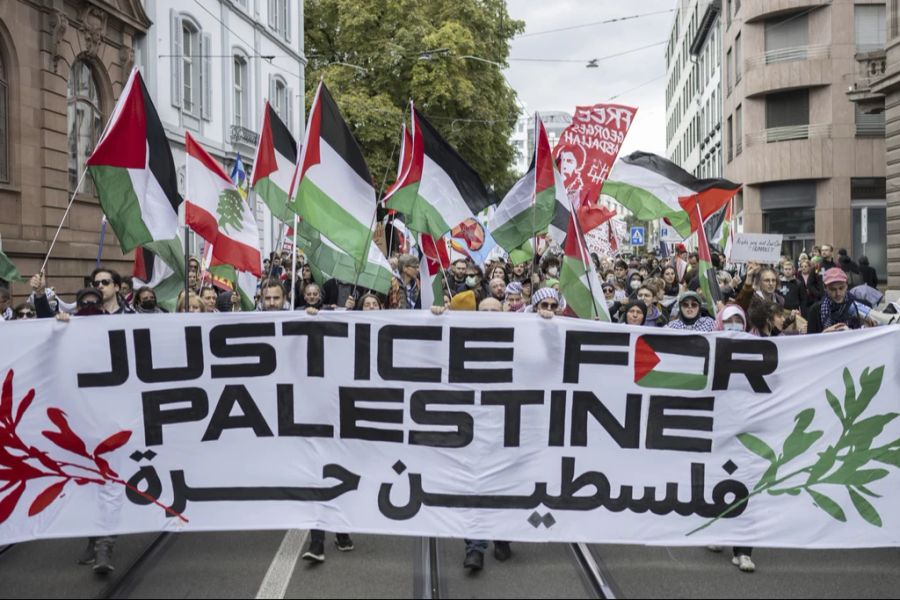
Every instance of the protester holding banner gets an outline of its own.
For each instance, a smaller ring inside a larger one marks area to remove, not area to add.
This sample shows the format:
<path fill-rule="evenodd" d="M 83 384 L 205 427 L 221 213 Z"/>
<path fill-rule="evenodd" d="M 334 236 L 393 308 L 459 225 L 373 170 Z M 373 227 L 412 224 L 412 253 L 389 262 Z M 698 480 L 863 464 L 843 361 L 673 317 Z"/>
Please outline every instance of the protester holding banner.
<path fill-rule="evenodd" d="M 823 300 L 812 305 L 807 312 L 808 333 L 826 333 L 851 329 L 859 329 L 863 324 L 864 320 L 856 304 L 848 294 L 848 279 L 846 273 L 838 267 L 834 267 L 825 272 L 823 278 L 826 296 Z"/>

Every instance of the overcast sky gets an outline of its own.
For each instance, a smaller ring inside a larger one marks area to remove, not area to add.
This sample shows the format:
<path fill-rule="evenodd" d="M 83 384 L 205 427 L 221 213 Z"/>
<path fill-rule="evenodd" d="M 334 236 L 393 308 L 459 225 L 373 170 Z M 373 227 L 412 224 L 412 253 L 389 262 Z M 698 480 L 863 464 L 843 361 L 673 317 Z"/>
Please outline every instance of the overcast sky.
<path fill-rule="evenodd" d="M 572 113 L 576 105 L 589 105 L 618 96 L 613 102 L 638 107 L 637 115 L 620 152 L 620 157 L 638 149 L 665 155 L 665 43 L 612 58 L 604 57 L 661 42 L 667 42 L 678 0 L 642 0 L 638 2 L 623 2 L 619 0 L 507 0 L 508 12 L 515 18 L 526 22 L 525 34 L 513 41 L 510 56 L 510 68 L 504 74 L 530 111 L 561 110 Z M 608 24 L 595 25 L 540 35 L 527 35 L 547 30 L 577 26 L 604 20 L 665 10 L 659 14 Z M 531 62 L 514 60 L 521 58 L 576 60 L 582 62 Z M 586 68 L 587 60 L 598 58 L 599 68 Z"/>

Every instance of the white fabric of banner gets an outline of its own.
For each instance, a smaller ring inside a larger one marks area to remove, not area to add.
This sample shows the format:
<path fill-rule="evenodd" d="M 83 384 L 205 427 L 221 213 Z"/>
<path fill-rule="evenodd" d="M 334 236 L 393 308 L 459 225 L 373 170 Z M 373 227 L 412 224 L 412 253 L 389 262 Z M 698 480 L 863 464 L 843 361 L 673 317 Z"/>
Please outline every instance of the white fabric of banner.
<path fill-rule="evenodd" d="M 900 328 L 764 339 L 742 334 L 703 335 L 523 314 L 324 311 L 313 317 L 300 312 L 139 315 L 8 322 L 0 326 L 0 381 L 0 545 L 33 539 L 165 530 L 178 531 L 319 528 L 334 531 L 532 541 L 835 548 L 900 546 L 900 463 Z"/>

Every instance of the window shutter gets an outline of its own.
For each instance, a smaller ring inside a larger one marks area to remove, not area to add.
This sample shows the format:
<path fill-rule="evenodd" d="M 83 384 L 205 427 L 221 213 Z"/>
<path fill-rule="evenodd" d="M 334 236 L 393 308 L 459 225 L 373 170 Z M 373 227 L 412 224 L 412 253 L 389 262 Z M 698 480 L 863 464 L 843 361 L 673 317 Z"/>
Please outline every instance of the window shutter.
<path fill-rule="evenodd" d="M 268 0 L 268 23 L 270 28 L 274 30 L 276 29 L 276 23 L 277 13 L 278 9 L 276 0 Z"/>
<path fill-rule="evenodd" d="M 201 68 L 201 74 L 200 74 L 202 94 L 201 107 L 201 118 L 208 121 L 211 120 L 211 95 L 212 85 L 211 78 L 212 74 L 211 55 L 211 48 L 212 44 L 211 35 L 207 33 L 203 33 L 200 40 Z"/>
<path fill-rule="evenodd" d="M 182 96 L 183 92 L 182 73 L 182 62 L 183 58 L 182 39 L 182 19 L 173 8 L 170 12 L 171 34 L 170 62 L 171 70 L 171 104 L 178 108 L 182 108 Z"/>
<path fill-rule="evenodd" d="M 268 101 L 274 110 L 276 106 L 275 91 L 275 82 L 273 74 L 269 74 L 268 79 Z"/>
<path fill-rule="evenodd" d="M 286 90 L 286 104 L 287 126 L 289 130 L 293 135 L 294 132 L 294 107 L 293 100 L 294 96 L 292 88 L 288 87 Z"/>
<path fill-rule="evenodd" d="M 283 25 L 284 31 L 284 36 L 287 42 L 291 42 L 292 25 L 291 12 L 291 2 L 285 1 L 284 5 L 285 7 L 285 21 Z"/>

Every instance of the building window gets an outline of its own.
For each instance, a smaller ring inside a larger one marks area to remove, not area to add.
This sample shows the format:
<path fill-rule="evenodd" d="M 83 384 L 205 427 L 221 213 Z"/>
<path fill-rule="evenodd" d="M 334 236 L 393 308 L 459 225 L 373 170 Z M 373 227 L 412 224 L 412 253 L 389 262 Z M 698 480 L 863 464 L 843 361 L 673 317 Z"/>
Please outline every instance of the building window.
<path fill-rule="evenodd" d="M 886 42 L 886 18 L 884 5 L 854 5 L 856 52 L 863 53 L 884 49 Z"/>
<path fill-rule="evenodd" d="M 268 0 L 269 24 L 270 27 L 284 38 L 289 41 L 291 37 L 291 20 L 290 11 L 291 0 Z"/>
<path fill-rule="evenodd" d="M 182 104 L 184 112 L 196 115 L 199 104 L 200 76 L 199 61 L 200 53 L 199 49 L 200 41 L 199 32 L 189 23 L 183 22 L 181 34 L 182 38 L 182 80 L 183 84 L 182 95 Z"/>
<path fill-rule="evenodd" d="M 248 95 L 248 78 L 247 74 L 248 70 L 247 61 L 241 56 L 235 55 L 233 59 L 233 124 L 237 126 L 247 127 L 247 121 L 248 111 L 247 107 Z"/>
<path fill-rule="evenodd" d="M 730 115 L 727 120 L 726 137 L 727 135 L 727 158 L 728 162 L 731 162 L 733 158 L 733 120 Z"/>
<path fill-rule="evenodd" d="M 727 84 L 727 94 L 730 95 L 732 91 L 733 87 L 733 83 L 734 65 L 732 49 L 730 47 L 726 53 L 726 64 L 727 76 L 726 80 Z"/>
<path fill-rule="evenodd" d="M 894 38 L 900 35 L 900 14 L 897 13 L 900 11 L 900 2 L 897 0 L 890 0 L 890 37 Z"/>
<path fill-rule="evenodd" d="M 734 56 L 735 64 L 734 62 L 735 74 L 735 85 L 741 81 L 742 73 L 741 58 L 742 54 L 741 49 L 741 35 L 742 34 L 738 33 L 735 39 L 734 52 Z"/>
<path fill-rule="evenodd" d="M 742 151 L 742 105 L 737 105 L 735 113 L 735 156 L 740 155 Z"/>
<path fill-rule="evenodd" d="M 807 59 L 809 29 L 807 12 L 797 14 L 790 15 L 771 20 L 765 22 L 765 58 L 767 64 L 786 61 Z"/>
<path fill-rule="evenodd" d="M 287 108 L 286 85 L 281 81 L 276 79 L 273 100 L 273 107 L 278 115 L 283 121 L 287 122 Z"/>
<path fill-rule="evenodd" d="M 855 109 L 855 114 L 856 136 L 861 137 L 867 137 L 871 136 L 878 137 L 884 137 L 886 129 L 885 114 L 884 112 L 873 114 L 864 113 L 858 103 L 854 103 Z"/>
<path fill-rule="evenodd" d="M 67 100 L 67 114 L 69 155 L 68 159 L 69 191 L 74 193 L 87 160 L 99 139 L 103 124 L 98 91 L 92 71 L 88 64 L 79 60 L 73 64 L 68 81 Z M 92 180 L 86 177 L 80 192 L 90 195 L 96 195 Z"/>
<path fill-rule="evenodd" d="M 808 137 L 809 131 L 809 93 L 807 89 L 770 94 L 766 98 L 766 117 L 767 141 L 771 142 L 793 139 L 804 139 Z"/>
<path fill-rule="evenodd" d="M 8 123 L 8 83 L 5 66 L 2 56 L 0 56 L 0 182 L 9 183 L 9 146 Z"/>

